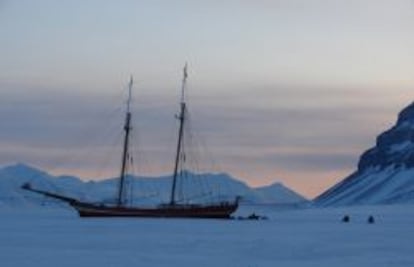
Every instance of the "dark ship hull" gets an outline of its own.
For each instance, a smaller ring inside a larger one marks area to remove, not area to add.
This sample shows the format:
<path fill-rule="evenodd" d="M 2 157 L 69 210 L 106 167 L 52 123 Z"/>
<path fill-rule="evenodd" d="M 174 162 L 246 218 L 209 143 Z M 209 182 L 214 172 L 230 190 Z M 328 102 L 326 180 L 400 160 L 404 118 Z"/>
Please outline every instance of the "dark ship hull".
<path fill-rule="evenodd" d="M 114 205 L 98 204 L 79 201 L 77 199 L 46 191 L 32 188 L 30 184 L 26 183 L 20 188 L 65 202 L 74 208 L 78 213 L 80 217 L 138 217 L 173 218 L 212 218 L 223 219 L 230 218 L 232 213 L 238 208 L 239 198 L 236 198 L 234 202 L 222 202 L 215 204 L 165 204 L 154 207 L 150 207 L 146 208 L 142 207 L 133 207 L 121 205 Z"/>
<path fill-rule="evenodd" d="M 165 218 L 219 218 L 223 219 L 230 218 L 232 213 L 238 208 L 238 202 L 230 203 L 226 202 L 224 203 L 209 205 L 189 205 L 185 204 L 161 205 L 157 207 L 149 208 L 118 206 L 106 206 L 79 202 L 70 203 L 70 205 L 76 209 L 80 217 L 142 217 Z"/>

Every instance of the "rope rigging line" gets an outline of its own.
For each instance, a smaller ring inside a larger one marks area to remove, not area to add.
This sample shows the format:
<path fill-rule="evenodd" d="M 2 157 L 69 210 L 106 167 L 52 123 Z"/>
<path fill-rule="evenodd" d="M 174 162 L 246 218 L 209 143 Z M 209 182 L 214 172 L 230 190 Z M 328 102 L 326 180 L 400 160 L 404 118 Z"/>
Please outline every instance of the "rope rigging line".
<path fill-rule="evenodd" d="M 76 131 L 74 135 L 72 135 L 70 139 L 66 139 L 66 142 L 69 141 L 74 144 L 65 148 L 65 152 L 63 156 L 50 159 L 54 162 L 54 166 L 48 166 L 49 171 L 54 172 L 54 170 L 65 169 L 69 169 L 73 166 L 76 166 L 80 164 L 79 158 L 85 159 L 90 159 L 93 157 L 88 157 L 93 149 L 101 144 L 96 141 L 101 141 L 103 136 L 102 133 L 107 134 L 107 131 L 102 131 L 102 122 L 113 121 L 108 119 L 114 118 L 114 114 L 118 114 L 120 108 L 117 101 L 117 105 L 109 108 L 101 109 L 102 105 L 87 105 L 89 113 L 83 114 L 81 118 L 77 120 L 77 129 L 81 131 Z M 80 105 L 77 110 L 87 109 L 85 105 Z M 108 123 L 105 123 L 105 127 L 103 130 L 107 129 Z M 119 91 L 116 98 L 119 98 L 120 93 Z M 96 107 L 91 110 L 89 107 Z M 85 139 L 85 137 L 90 137 L 94 137 Z"/>

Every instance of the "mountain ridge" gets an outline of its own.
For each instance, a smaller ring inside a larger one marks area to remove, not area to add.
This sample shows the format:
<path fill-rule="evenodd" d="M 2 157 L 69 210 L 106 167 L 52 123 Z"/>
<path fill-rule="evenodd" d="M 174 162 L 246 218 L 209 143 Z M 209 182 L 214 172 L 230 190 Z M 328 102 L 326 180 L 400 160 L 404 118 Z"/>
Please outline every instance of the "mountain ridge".
<path fill-rule="evenodd" d="M 117 182 L 115 178 L 109 178 L 100 180 L 88 181 L 84 181 L 75 176 L 65 175 L 53 176 L 44 171 L 32 166 L 21 163 L 0 167 L 0 204 L 16 206 L 23 205 L 37 205 L 47 202 L 58 204 L 54 201 L 21 189 L 20 186 L 27 182 L 31 183 L 33 187 L 73 197 L 81 200 L 97 202 L 101 201 L 108 202 L 113 201 L 116 195 Z M 215 197 L 222 199 L 232 198 L 239 195 L 242 196 L 244 202 L 258 204 L 294 204 L 308 201 L 304 197 L 279 183 L 272 184 L 270 189 L 266 186 L 268 192 L 264 193 L 262 188 L 257 189 L 249 187 L 247 184 L 225 173 L 216 173 L 194 174 L 190 173 L 193 179 L 183 182 L 183 190 L 191 191 L 195 197 L 203 198 L 203 192 L 216 192 Z M 139 177 L 128 175 L 127 179 L 129 183 L 133 185 L 131 191 L 126 192 L 132 199 L 132 204 L 151 204 L 167 202 L 169 198 L 171 175 L 165 175 L 158 177 Z"/>

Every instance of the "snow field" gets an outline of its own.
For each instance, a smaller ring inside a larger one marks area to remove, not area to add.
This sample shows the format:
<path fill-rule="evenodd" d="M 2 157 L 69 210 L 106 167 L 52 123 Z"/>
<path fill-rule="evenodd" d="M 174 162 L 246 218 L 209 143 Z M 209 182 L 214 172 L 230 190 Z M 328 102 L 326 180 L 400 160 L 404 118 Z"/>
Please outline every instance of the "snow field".
<path fill-rule="evenodd" d="M 239 220 L 143 219 L 134 218 L 82 219 L 70 210 L 56 208 L 14 209 L 5 207 L 1 207 L 0 234 L 0 266 L 20 267 L 31 266 L 47 267 L 98 266 L 236 266 L 347 266 L 414 266 L 413 232 L 414 214 L 414 205 L 395 205 L 391 206 L 369 206 L 317 209 L 279 209 L 273 206 L 245 206 L 240 209 L 238 215 L 247 215 L 254 211 L 259 214 L 268 216 L 270 220 L 256 221 Z M 339 222 L 345 213 L 351 216 L 351 223 Z M 371 225 L 366 222 L 367 217 L 372 214 L 376 219 L 376 223 Z"/>

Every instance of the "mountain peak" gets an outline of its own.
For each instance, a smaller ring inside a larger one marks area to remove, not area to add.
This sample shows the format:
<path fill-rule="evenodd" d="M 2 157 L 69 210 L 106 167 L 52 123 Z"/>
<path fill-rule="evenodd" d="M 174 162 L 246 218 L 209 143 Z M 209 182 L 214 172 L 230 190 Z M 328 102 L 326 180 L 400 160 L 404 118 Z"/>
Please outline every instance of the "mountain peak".
<path fill-rule="evenodd" d="M 374 167 L 379 167 L 382 169 L 392 165 L 397 166 L 403 166 L 414 167 L 414 102 L 402 110 L 399 114 L 397 122 L 392 128 L 380 134 L 377 138 L 376 145 L 372 148 L 366 151 L 361 157 L 358 166 L 358 170 L 362 171 Z"/>
<path fill-rule="evenodd" d="M 402 110 L 399 114 L 397 124 L 401 124 L 405 122 L 414 122 L 414 102 L 412 102 L 412 103 Z"/>
<path fill-rule="evenodd" d="M 24 163 L 19 162 L 12 165 L 6 166 L 1 169 L 1 171 L 16 175 L 38 174 L 46 174 L 45 172 L 37 168 Z"/>
<path fill-rule="evenodd" d="M 308 200 L 296 192 L 279 182 L 276 182 L 269 185 L 255 188 L 255 191 L 264 199 L 269 200 L 273 203 L 283 204 L 292 203 L 300 203 L 305 202 Z M 266 202 L 267 201 L 263 200 L 262 202 Z"/>

